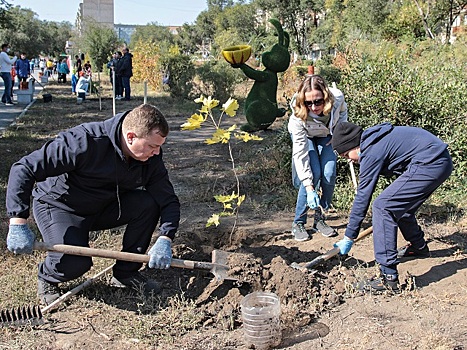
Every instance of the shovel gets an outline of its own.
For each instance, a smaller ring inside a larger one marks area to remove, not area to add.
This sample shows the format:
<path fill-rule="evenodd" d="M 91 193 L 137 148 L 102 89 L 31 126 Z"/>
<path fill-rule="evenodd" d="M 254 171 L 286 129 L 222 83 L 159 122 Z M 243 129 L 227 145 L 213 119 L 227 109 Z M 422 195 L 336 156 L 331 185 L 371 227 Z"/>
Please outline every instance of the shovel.
<path fill-rule="evenodd" d="M 338 247 L 336 247 L 317 257 L 311 261 L 303 264 L 299 264 L 294 261 L 290 266 L 303 272 L 313 272 L 312 268 L 317 265 L 318 265 L 328 260 L 332 257 L 337 255 L 340 250 Z M 354 241 L 355 243 L 373 232 L 373 228 L 372 226 L 359 233 L 359 235 Z"/>
<path fill-rule="evenodd" d="M 36 241 L 34 244 L 34 250 L 59 252 L 65 254 L 93 257 L 99 257 L 132 262 L 147 263 L 149 262 L 149 256 L 145 254 L 139 254 L 100 249 L 77 246 L 60 244 L 52 244 Z M 218 281 L 227 280 L 238 280 L 228 275 L 228 270 L 229 272 L 228 260 L 230 253 L 219 250 L 212 250 L 212 262 L 202 262 L 179 259 L 172 259 L 171 266 L 172 267 L 210 271 Z"/>
<path fill-rule="evenodd" d="M 0 327 L 9 326 L 40 325 L 44 323 L 43 314 L 50 310 L 88 286 L 95 280 L 111 269 L 113 264 L 78 286 L 66 293 L 49 305 L 43 308 L 36 306 L 25 306 L 7 310 L 0 310 Z M 51 244 L 35 241 L 33 249 L 43 251 L 51 251 L 66 254 L 93 257 L 99 257 L 127 261 L 145 263 L 149 263 L 149 256 L 144 254 L 139 254 L 107 250 L 60 244 Z M 237 281 L 237 279 L 228 275 L 229 266 L 227 265 L 230 253 L 220 250 L 212 250 L 212 262 L 202 262 L 178 259 L 172 259 L 171 263 L 171 267 L 202 270 L 209 271 L 214 275 L 216 281 L 230 280 Z"/>

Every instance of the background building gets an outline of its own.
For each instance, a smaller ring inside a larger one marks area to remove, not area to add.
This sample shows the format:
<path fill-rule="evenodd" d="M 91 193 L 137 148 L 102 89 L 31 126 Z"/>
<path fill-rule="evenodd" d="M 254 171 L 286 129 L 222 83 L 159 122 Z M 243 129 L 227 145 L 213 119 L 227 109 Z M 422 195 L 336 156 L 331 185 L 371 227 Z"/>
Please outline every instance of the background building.
<path fill-rule="evenodd" d="M 100 24 L 107 25 L 112 28 L 114 27 L 114 0 L 84 0 L 79 6 L 76 23 L 76 27 L 81 34 L 84 30 L 86 20 L 93 20 Z"/>

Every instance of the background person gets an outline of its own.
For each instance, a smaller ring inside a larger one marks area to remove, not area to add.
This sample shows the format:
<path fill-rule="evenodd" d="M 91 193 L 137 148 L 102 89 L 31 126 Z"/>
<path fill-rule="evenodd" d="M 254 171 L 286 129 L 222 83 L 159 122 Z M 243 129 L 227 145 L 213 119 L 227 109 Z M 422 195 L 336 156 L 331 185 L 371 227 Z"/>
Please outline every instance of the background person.
<path fill-rule="evenodd" d="M 13 58 L 10 58 L 8 54 L 10 50 L 9 44 L 5 43 L 1 46 L 0 59 L 0 74 L 2 79 L 4 83 L 4 91 L 2 97 L 2 102 L 7 106 L 13 106 L 12 96 L 13 84 L 12 74 L 11 73 L 12 69 L 12 65 L 16 62 L 17 58 L 16 54 Z"/>
<path fill-rule="evenodd" d="M 6 205 L 10 223 L 6 247 L 15 254 L 31 254 L 35 236 L 26 223 L 30 214 L 31 196 L 34 218 L 45 242 L 52 244 L 66 244 L 89 247 L 89 231 L 108 229 L 125 225 L 121 251 L 144 255 L 150 244 L 153 233 L 158 223 L 160 236 L 149 251 L 149 268 L 168 269 L 172 260 L 171 243 L 179 226 L 180 206 L 163 160 L 162 147 L 169 132 L 168 123 L 160 111 L 152 105 L 143 104 L 130 111 L 119 114 L 105 121 L 85 123 L 60 133 L 55 139 L 46 143 L 42 148 L 27 155 L 12 165 L 7 188 Z M 92 258 L 52 252 L 48 252 L 46 259 L 38 265 L 38 296 L 42 304 L 50 304 L 60 296 L 59 283 L 77 279 L 92 267 Z M 139 271 L 142 263 L 115 261 L 111 284 L 118 287 L 144 287 L 145 292 L 156 291 L 160 288 L 155 281 L 148 280 Z"/>
<path fill-rule="evenodd" d="M 66 59 L 64 59 L 59 63 L 58 70 L 58 82 L 61 82 L 66 83 L 67 81 L 66 77 L 70 72 Z"/>
<path fill-rule="evenodd" d="M 31 73 L 30 64 L 29 60 L 26 58 L 26 54 L 25 53 L 21 53 L 20 58 L 16 61 L 15 65 L 16 75 L 18 78 L 18 89 L 21 89 L 21 84 L 22 82 L 26 82 L 29 77 Z"/>
<path fill-rule="evenodd" d="M 115 99 L 120 100 L 122 99 L 123 91 L 123 87 L 122 78 L 119 72 L 119 66 L 120 60 L 122 57 L 122 53 L 119 51 L 117 51 L 114 63 L 115 79 Z"/>
<path fill-rule="evenodd" d="M 76 84 L 76 91 L 79 97 L 83 99 L 83 101 L 85 100 L 86 96 L 90 90 L 91 80 L 90 76 L 88 76 L 83 69 L 80 73 L 80 76 Z"/>
<path fill-rule="evenodd" d="M 53 75 L 54 63 L 52 59 L 50 57 L 46 62 L 46 76 L 48 77 L 52 77 Z"/>
<path fill-rule="evenodd" d="M 296 94 L 292 98 L 291 105 L 293 112 L 289 120 L 288 129 L 292 138 L 292 161 L 293 183 L 295 187 L 299 189 L 298 193 L 294 220 L 292 226 L 292 233 L 297 241 L 302 241 L 310 239 L 305 227 L 307 219 L 308 208 L 315 209 L 313 228 L 327 237 L 336 236 L 337 232 L 326 224 L 324 212 L 330 208 L 334 190 L 336 177 L 336 157 L 332 149 L 331 142 L 333 130 L 338 123 L 347 120 L 347 106 L 345 102 L 343 93 L 339 89 L 329 88 L 323 78 L 318 75 L 309 75 L 301 83 Z M 317 194 L 320 189 L 322 193 L 321 197 Z"/>
<path fill-rule="evenodd" d="M 420 207 L 428 198 L 450 175 L 453 169 L 452 161 L 445 143 L 424 129 L 406 126 L 394 126 L 389 123 L 383 123 L 369 128 L 363 131 L 361 127 L 352 123 L 345 122 L 337 125 L 334 131 L 332 146 L 338 154 L 360 165 L 359 182 L 344 238 L 333 246 L 340 248 L 340 254 L 347 254 L 353 245 L 353 241 L 358 235 L 362 223 L 366 214 L 380 175 L 398 177 L 373 201 L 372 210 L 373 236 L 375 259 L 379 265 L 381 273 L 379 277 L 365 281 L 358 287 L 361 289 L 378 291 L 387 290 L 399 291 L 399 286 L 397 266 L 403 257 L 429 257 L 429 249 L 424 238 L 424 233 L 417 222 L 415 214 Z M 398 228 L 409 245 L 397 250 L 397 236 Z"/>
<path fill-rule="evenodd" d="M 118 73 L 121 78 L 122 84 L 122 94 L 125 90 L 124 97 L 121 99 L 127 100 L 131 100 L 131 92 L 130 79 L 133 75 L 132 70 L 132 59 L 133 55 L 130 53 L 128 48 L 124 48 L 122 51 L 123 55 L 121 59 L 119 60 L 118 65 Z"/>

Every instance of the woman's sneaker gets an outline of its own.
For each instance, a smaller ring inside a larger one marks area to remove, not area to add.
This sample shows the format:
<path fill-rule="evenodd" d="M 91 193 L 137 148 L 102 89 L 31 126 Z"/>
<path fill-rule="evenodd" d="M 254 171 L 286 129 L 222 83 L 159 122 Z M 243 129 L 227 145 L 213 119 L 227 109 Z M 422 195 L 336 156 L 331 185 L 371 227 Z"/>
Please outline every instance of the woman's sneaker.
<path fill-rule="evenodd" d="M 323 212 L 322 212 L 320 208 L 319 207 L 316 211 L 315 209 L 314 218 L 314 222 L 313 227 L 316 231 L 321 233 L 324 237 L 333 237 L 338 235 L 338 234 L 333 228 L 326 224 L 325 220 L 325 216 Z"/>
<path fill-rule="evenodd" d="M 299 222 L 295 223 L 295 221 L 292 225 L 292 236 L 293 234 L 295 240 L 298 241 L 304 241 L 309 240 L 310 237 L 309 236 L 302 222 Z"/>
<path fill-rule="evenodd" d="M 424 247 L 420 249 L 414 248 L 412 244 L 409 243 L 409 244 L 405 246 L 398 249 L 398 252 L 397 257 L 400 258 L 425 258 L 430 257 L 430 252 L 427 244 L 425 243 Z"/>
<path fill-rule="evenodd" d="M 324 219 L 323 219 L 316 221 L 313 227 L 325 237 L 334 237 L 338 235 L 336 231 L 331 227 L 325 223 Z"/>

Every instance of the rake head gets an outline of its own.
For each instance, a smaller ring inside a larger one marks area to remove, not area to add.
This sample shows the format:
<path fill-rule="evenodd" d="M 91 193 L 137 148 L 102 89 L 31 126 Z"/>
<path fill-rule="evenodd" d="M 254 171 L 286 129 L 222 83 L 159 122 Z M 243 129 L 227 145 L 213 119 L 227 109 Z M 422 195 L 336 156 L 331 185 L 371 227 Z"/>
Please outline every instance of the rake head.
<path fill-rule="evenodd" d="M 43 316 L 41 310 L 39 306 L 25 306 L 7 310 L 0 310 L 0 327 L 19 326 L 29 325 L 34 326 L 44 324 Z"/>

